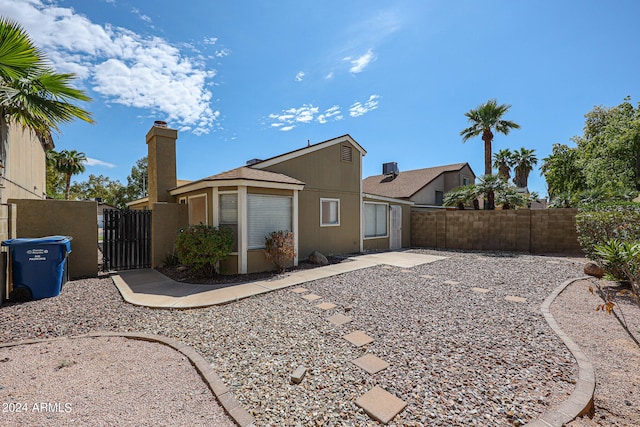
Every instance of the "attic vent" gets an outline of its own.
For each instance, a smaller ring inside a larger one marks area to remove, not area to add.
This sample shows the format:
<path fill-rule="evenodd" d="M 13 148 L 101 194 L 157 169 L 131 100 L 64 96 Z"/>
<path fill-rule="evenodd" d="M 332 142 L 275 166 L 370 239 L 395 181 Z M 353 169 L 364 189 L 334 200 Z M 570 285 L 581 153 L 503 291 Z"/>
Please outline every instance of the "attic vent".
<path fill-rule="evenodd" d="M 341 160 L 347 162 L 352 162 L 353 158 L 352 147 L 348 145 L 342 145 L 341 148 Z"/>
<path fill-rule="evenodd" d="M 383 164 L 383 175 L 391 175 L 396 176 L 399 174 L 399 170 L 397 164 L 397 162 L 389 162 Z"/>

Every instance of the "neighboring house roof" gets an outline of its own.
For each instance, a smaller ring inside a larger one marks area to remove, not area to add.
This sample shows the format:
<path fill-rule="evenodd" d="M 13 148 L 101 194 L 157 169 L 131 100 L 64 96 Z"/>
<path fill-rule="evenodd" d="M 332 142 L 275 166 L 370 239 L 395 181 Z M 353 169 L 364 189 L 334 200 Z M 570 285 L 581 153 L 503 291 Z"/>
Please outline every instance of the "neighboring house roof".
<path fill-rule="evenodd" d="M 282 162 L 294 158 L 328 147 L 332 145 L 348 141 L 360 152 L 362 156 L 366 155 L 366 150 L 352 138 L 349 134 L 346 134 L 341 136 L 295 150 L 267 159 L 258 161 L 250 166 L 251 168 L 262 169 Z"/>
<path fill-rule="evenodd" d="M 225 185 L 229 181 L 247 181 L 286 185 L 287 186 L 304 186 L 305 183 L 301 181 L 283 174 L 255 169 L 248 166 L 245 166 L 227 171 L 199 180 L 182 185 L 170 190 L 170 194 L 175 195 L 206 187 L 210 187 L 213 182 L 225 181 Z M 227 185 L 234 185 L 230 183 Z"/>
<path fill-rule="evenodd" d="M 456 172 L 469 165 L 466 163 L 458 163 L 456 164 L 426 168 L 407 171 L 401 171 L 397 176 L 389 175 L 377 175 L 369 177 L 363 180 L 363 192 L 387 197 L 398 198 L 410 198 L 419 191 L 442 174 L 446 172 Z"/>

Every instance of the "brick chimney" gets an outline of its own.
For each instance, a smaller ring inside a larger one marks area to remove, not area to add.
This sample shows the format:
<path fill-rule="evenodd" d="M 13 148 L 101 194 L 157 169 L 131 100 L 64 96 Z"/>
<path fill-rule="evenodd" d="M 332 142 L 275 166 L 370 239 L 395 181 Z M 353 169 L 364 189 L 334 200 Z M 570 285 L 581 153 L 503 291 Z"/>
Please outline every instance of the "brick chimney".
<path fill-rule="evenodd" d="M 152 208 L 154 202 L 173 202 L 173 197 L 169 194 L 169 190 L 177 186 L 176 161 L 176 150 L 177 130 L 168 128 L 166 122 L 159 121 L 155 121 L 153 126 L 146 135 L 146 142 L 148 146 L 148 190 L 149 208 Z"/>

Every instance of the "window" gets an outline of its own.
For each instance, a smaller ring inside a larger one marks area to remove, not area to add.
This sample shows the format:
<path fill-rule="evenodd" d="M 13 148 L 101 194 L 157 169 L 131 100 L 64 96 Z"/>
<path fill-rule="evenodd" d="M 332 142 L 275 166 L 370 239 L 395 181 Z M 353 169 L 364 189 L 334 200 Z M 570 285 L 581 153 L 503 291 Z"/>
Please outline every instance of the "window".
<path fill-rule="evenodd" d="M 442 191 L 435 191 L 435 205 L 437 206 L 441 206 L 443 205 L 444 197 L 444 192 Z"/>
<path fill-rule="evenodd" d="M 380 237 L 387 237 L 387 215 L 388 205 L 381 203 L 370 203 L 364 202 L 364 213 L 365 231 L 364 236 L 365 238 Z"/>
<path fill-rule="evenodd" d="M 463 177 L 462 180 L 462 185 L 464 186 L 468 185 L 468 179 L 467 177 Z"/>
<path fill-rule="evenodd" d="M 247 197 L 247 211 L 248 221 L 247 225 L 248 245 L 249 249 L 265 248 L 265 237 L 273 231 L 286 230 L 292 231 L 292 197 L 286 196 L 280 196 L 249 194 Z"/>
<path fill-rule="evenodd" d="M 187 204 L 187 198 L 185 197 L 183 197 L 179 199 L 179 204 Z"/>
<path fill-rule="evenodd" d="M 348 145 L 342 145 L 341 148 L 341 159 L 342 161 L 351 163 L 353 159 L 352 147 Z"/>
<path fill-rule="evenodd" d="M 219 199 L 219 224 L 232 228 L 234 236 L 234 241 L 232 251 L 237 252 L 238 213 L 237 209 L 238 199 L 237 193 L 231 194 L 220 194 Z"/>
<path fill-rule="evenodd" d="M 330 199 L 320 198 L 320 226 L 340 226 L 340 199 Z"/>

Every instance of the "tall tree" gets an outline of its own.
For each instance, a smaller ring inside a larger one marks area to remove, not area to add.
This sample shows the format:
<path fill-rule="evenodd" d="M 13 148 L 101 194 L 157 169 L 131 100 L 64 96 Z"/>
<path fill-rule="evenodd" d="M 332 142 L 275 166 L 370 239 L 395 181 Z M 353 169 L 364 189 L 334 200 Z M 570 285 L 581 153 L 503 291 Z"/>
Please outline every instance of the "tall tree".
<path fill-rule="evenodd" d="M 493 155 L 494 162 L 493 165 L 498 171 L 498 175 L 506 181 L 508 181 L 510 177 L 511 167 L 513 156 L 513 154 L 510 149 L 502 149 Z"/>
<path fill-rule="evenodd" d="M 136 161 L 138 162 L 131 168 L 131 173 L 127 178 L 127 185 L 126 190 L 128 201 L 136 200 L 147 196 L 148 180 L 148 159 L 146 156 Z"/>
<path fill-rule="evenodd" d="M 480 135 L 484 143 L 484 153 L 485 175 L 492 175 L 492 143 L 494 136 L 494 131 L 506 135 L 513 129 L 519 129 L 520 125 L 512 121 L 503 118 L 512 105 L 504 104 L 498 105 L 497 100 L 493 99 L 465 113 L 470 126 L 462 130 L 460 134 L 463 138 L 463 142 Z M 494 209 L 493 198 L 492 192 L 488 198 L 486 209 Z"/>
<path fill-rule="evenodd" d="M 72 103 L 78 101 L 90 101 L 89 97 L 82 91 L 71 86 L 74 74 L 59 74 L 47 65 L 47 59 L 34 45 L 28 35 L 17 22 L 0 17 L 0 161 L 4 162 L 6 158 L 6 149 L 8 142 L 8 126 L 14 123 L 35 133 L 45 146 L 52 147 L 52 131 L 59 131 L 59 125 L 78 119 L 92 123 L 91 113 Z"/>
<path fill-rule="evenodd" d="M 564 144 L 555 143 L 552 148 L 552 153 L 547 157 L 543 159 L 543 163 L 541 167 L 541 171 L 544 176 L 547 183 L 549 197 L 553 199 L 562 194 L 570 195 L 586 189 L 586 183 L 583 171 L 578 164 L 578 158 L 579 154 L 577 148 L 572 148 Z"/>
<path fill-rule="evenodd" d="M 527 149 L 523 147 L 521 149 L 513 152 L 512 160 L 514 167 L 514 175 L 513 183 L 519 188 L 528 188 L 528 177 L 534 166 L 537 164 L 538 160 L 534 149 Z"/>
<path fill-rule="evenodd" d="M 125 208 L 127 202 L 125 193 L 127 188 L 117 180 L 113 180 L 106 176 L 90 174 L 87 181 L 75 182 L 70 188 L 70 198 L 80 200 L 92 200 L 99 198 L 106 204 L 119 208 Z"/>
<path fill-rule="evenodd" d="M 63 199 L 65 194 L 65 180 L 66 178 L 64 174 L 57 170 L 57 162 L 56 157 L 58 153 L 53 150 L 47 150 L 46 155 L 46 193 L 48 198 L 57 199 Z"/>
<path fill-rule="evenodd" d="M 87 160 L 86 156 L 83 152 L 79 152 L 75 150 L 64 150 L 58 153 L 52 152 L 55 159 L 55 169 L 59 172 L 65 174 L 65 199 L 68 200 L 70 193 L 70 184 L 72 175 L 76 175 L 85 171 L 85 164 Z"/>

